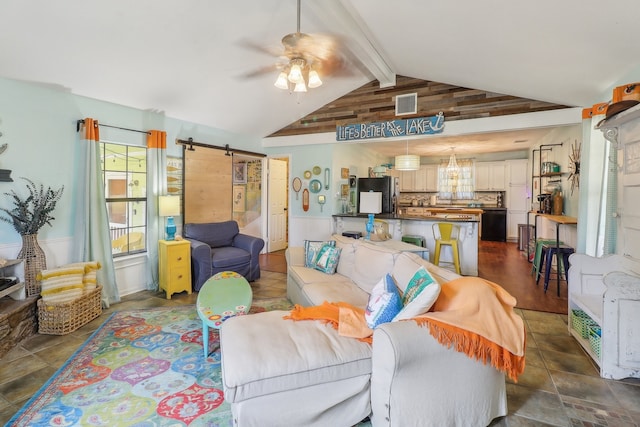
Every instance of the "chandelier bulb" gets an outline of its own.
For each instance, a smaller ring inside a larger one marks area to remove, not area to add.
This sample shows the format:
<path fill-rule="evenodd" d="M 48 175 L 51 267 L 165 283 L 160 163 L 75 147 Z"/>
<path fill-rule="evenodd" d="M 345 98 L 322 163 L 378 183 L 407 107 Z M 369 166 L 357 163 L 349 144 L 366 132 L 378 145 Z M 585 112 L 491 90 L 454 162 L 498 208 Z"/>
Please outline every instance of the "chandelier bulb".
<path fill-rule="evenodd" d="M 307 92 L 307 89 L 303 79 L 301 82 L 295 84 L 294 92 Z"/>
<path fill-rule="evenodd" d="M 283 71 L 284 72 L 280 72 L 276 81 L 274 84 L 274 86 L 280 89 L 287 90 L 289 87 L 286 73 Z"/>

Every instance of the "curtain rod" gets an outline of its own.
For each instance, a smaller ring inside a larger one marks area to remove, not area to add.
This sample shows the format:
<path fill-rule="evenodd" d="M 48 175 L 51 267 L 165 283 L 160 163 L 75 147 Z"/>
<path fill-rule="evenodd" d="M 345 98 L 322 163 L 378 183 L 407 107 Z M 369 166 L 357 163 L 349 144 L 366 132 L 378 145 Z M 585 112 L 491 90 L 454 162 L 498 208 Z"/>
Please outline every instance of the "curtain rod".
<path fill-rule="evenodd" d="M 133 129 L 115 126 L 103 124 L 98 122 L 98 126 L 109 127 L 107 128 L 112 128 L 129 131 L 133 132 L 142 133 L 149 135 L 151 133 L 148 131 L 144 131 Z M 80 125 L 84 123 L 84 119 L 79 119 L 81 120 L 77 120 L 77 130 L 75 131 L 79 132 L 80 130 Z"/>
<path fill-rule="evenodd" d="M 231 148 L 228 143 L 224 146 L 218 146 L 201 143 L 193 141 L 193 138 L 189 137 L 188 140 L 176 139 L 176 145 L 183 145 L 185 149 L 191 151 L 195 151 L 194 146 L 222 150 L 226 151 L 226 155 L 238 154 L 242 154 L 247 155 L 258 157 L 266 157 L 266 154 L 236 149 Z M 188 148 L 186 147 L 188 144 Z"/>

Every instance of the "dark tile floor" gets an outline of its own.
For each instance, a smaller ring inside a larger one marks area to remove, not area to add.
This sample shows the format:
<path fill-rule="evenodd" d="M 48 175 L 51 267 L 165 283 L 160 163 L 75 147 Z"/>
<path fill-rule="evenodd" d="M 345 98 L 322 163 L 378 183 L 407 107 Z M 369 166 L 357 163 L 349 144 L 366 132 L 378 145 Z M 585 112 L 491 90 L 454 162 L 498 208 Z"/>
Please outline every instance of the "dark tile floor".
<path fill-rule="evenodd" d="M 526 370 L 517 383 L 507 382 L 509 415 L 493 422 L 491 426 L 640 426 L 640 379 L 631 379 L 616 381 L 601 379 L 593 362 L 567 332 L 567 315 L 516 309 L 525 321 L 527 336 Z M 175 293 L 170 301 L 166 299 L 163 292 L 144 291 L 123 298 L 121 302 L 104 311 L 101 316 L 73 333 L 65 336 L 36 335 L 25 341 L 0 359 L 0 423 L 5 424 L 18 409 L 38 390 L 112 312 L 134 308 L 189 304 L 195 303 L 196 294 Z M 252 284 L 255 299 L 285 296 L 286 276 L 280 272 L 263 271 L 260 279 Z M 282 260 L 272 256 L 272 261 L 280 266 L 274 269 L 281 270 Z"/>

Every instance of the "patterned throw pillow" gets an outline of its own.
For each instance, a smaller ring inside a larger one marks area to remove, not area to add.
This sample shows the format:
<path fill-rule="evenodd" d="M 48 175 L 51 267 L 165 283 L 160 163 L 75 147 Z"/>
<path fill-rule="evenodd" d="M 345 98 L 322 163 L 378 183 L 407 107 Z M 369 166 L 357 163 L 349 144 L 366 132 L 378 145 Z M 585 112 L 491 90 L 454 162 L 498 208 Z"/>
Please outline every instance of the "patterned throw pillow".
<path fill-rule="evenodd" d="M 403 307 L 393 320 L 394 321 L 409 319 L 427 312 L 433 305 L 439 296 L 441 289 L 440 285 L 422 265 L 417 270 L 408 284 L 402 298 Z"/>
<path fill-rule="evenodd" d="M 101 267 L 100 262 L 96 261 L 89 261 L 85 262 L 81 262 L 69 264 L 61 267 L 80 267 L 84 269 L 83 281 L 84 287 L 84 292 L 89 292 L 95 289 L 97 285 L 97 272 Z"/>
<path fill-rule="evenodd" d="M 81 297 L 84 289 L 83 278 L 85 272 L 83 267 L 66 267 L 41 271 L 37 276 L 37 280 L 41 282 L 41 294 L 43 301 L 49 304 L 61 304 L 73 301 Z"/>
<path fill-rule="evenodd" d="M 379 283 L 375 285 L 370 296 L 368 304 L 365 311 L 365 319 L 368 326 L 372 329 L 383 323 L 389 322 L 393 320 L 402 308 L 402 303 L 395 281 L 391 275 L 388 274 L 381 279 Z"/>
<path fill-rule="evenodd" d="M 336 270 L 341 252 L 341 248 L 337 248 L 330 244 L 326 244 L 321 247 L 316 256 L 314 260 L 314 268 L 325 273 L 330 274 L 334 274 Z"/>
<path fill-rule="evenodd" d="M 305 240 L 304 245 L 305 267 L 314 268 L 314 261 L 317 257 L 317 252 L 326 244 L 333 246 L 335 246 L 335 240 L 325 241 L 317 241 Z"/>

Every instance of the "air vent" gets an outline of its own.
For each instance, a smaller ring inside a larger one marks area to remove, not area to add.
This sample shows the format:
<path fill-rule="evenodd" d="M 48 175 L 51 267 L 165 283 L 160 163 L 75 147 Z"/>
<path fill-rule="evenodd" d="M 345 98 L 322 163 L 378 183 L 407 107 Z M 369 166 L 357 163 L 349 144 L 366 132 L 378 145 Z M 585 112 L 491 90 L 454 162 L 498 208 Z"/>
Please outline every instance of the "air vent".
<path fill-rule="evenodd" d="M 409 94 L 400 95 L 396 96 L 395 113 L 398 116 L 402 115 L 415 114 L 417 113 L 417 93 L 413 93 Z"/>

